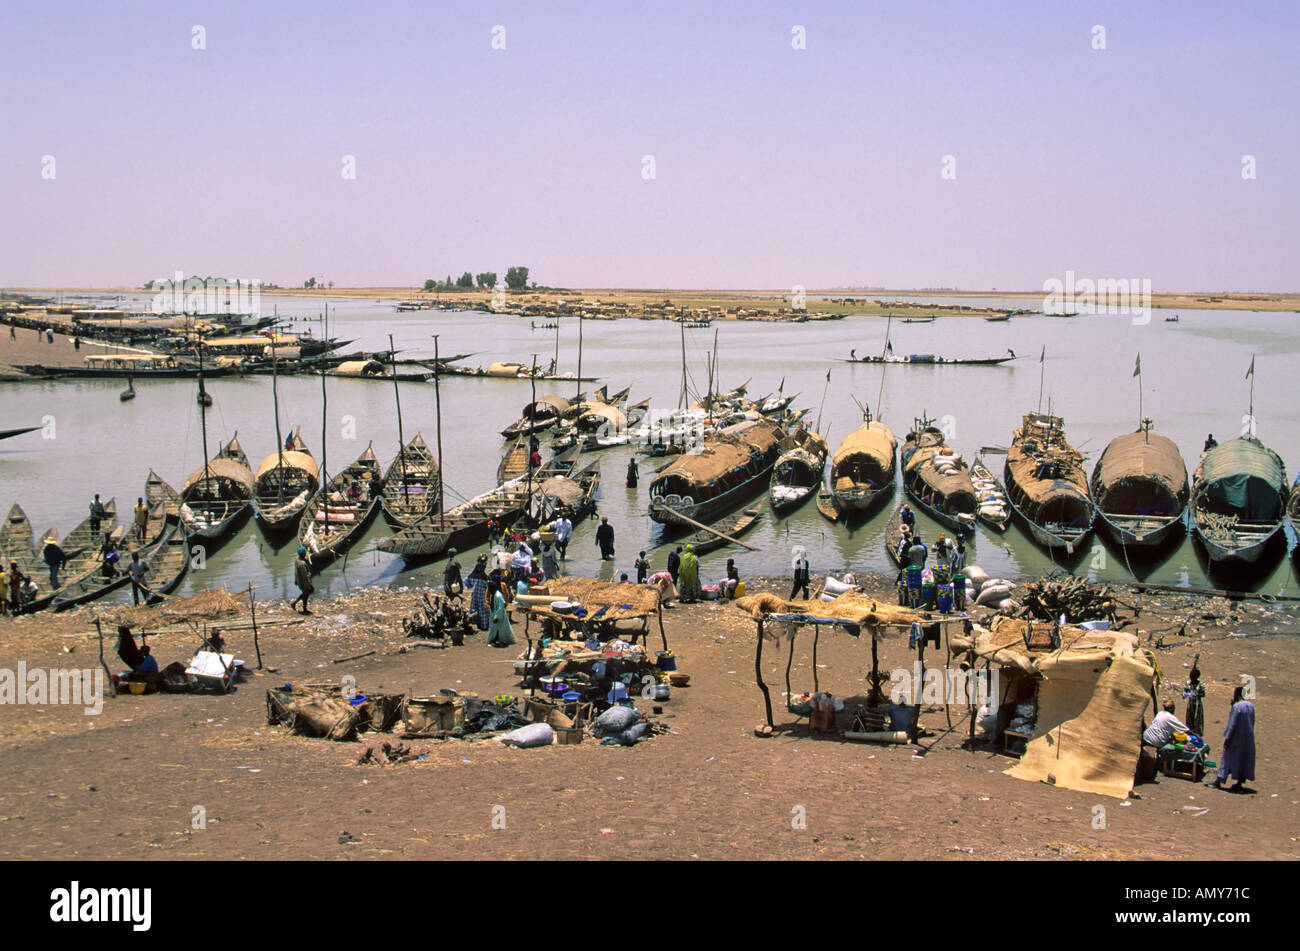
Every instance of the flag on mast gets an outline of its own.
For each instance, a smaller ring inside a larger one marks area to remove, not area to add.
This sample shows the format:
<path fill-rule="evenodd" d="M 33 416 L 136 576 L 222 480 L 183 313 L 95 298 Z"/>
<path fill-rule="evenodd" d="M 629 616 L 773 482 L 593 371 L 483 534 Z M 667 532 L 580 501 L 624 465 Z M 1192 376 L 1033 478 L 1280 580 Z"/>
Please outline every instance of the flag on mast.
<path fill-rule="evenodd" d="M 1141 372 L 1140 352 L 1137 356 L 1135 367 L 1133 374 L 1134 378 L 1140 376 Z"/>
<path fill-rule="evenodd" d="M 1249 378 L 1253 376 L 1255 371 L 1255 357 L 1256 356 L 1252 355 L 1252 359 L 1247 373 L 1245 378 Z"/>

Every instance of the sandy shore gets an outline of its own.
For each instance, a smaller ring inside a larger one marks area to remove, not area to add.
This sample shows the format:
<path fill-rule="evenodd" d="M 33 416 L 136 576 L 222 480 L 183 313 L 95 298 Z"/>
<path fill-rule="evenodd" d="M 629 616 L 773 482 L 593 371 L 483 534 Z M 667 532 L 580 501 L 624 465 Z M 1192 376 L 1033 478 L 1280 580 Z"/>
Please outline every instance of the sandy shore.
<path fill-rule="evenodd" d="M 754 624 L 732 605 L 682 605 L 665 611 L 668 640 L 692 680 L 664 705 L 672 732 L 626 749 L 583 744 L 513 752 L 492 741 L 409 741 L 429 754 L 421 762 L 380 767 L 354 765 L 361 745 L 300 738 L 266 724 L 264 694 L 269 686 L 355 677 L 361 692 L 472 690 L 483 696 L 520 692 L 511 666 L 518 649 L 494 650 L 478 635 L 461 648 L 404 650 L 399 618 L 415 606 L 418 591 L 373 589 L 316 604 L 306 620 L 278 603 L 258 606 L 265 671 L 251 673 L 231 696 L 126 695 L 106 701 L 101 717 L 63 706 L 0 706 L 0 818 L 11 858 L 606 858 L 1029 858 L 1294 859 L 1300 855 L 1300 760 L 1291 752 L 1300 726 L 1300 647 L 1296 604 L 1279 613 L 1266 604 L 1180 595 L 1144 597 L 1140 628 L 1166 632 L 1156 654 L 1168 695 L 1198 650 L 1207 682 L 1206 733 L 1217 747 L 1233 686 L 1244 671 L 1259 677 L 1257 792 L 1237 796 L 1164 776 L 1124 803 L 1005 776 L 1012 759 L 987 751 L 960 748 L 966 725 L 955 711 L 950 732 L 941 708 L 926 709 L 920 746 L 878 747 L 809 734 L 805 723 L 782 711 L 785 651 L 765 652 L 764 673 L 777 708 L 775 737 L 754 737 L 763 704 L 754 683 Z M 89 607 L 68 614 L 0 621 L 0 643 L 7 665 L 90 667 L 98 661 Z M 817 670 L 822 687 L 851 700 L 864 692 L 870 645 L 846 635 L 821 637 Z M 160 662 L 187 658 L 195 645 L 190 634 L 174 633 L 150 639 Z M 812 689 L 811 637 L 796 640 L 792 683 L 796 691 Z M 913 656 L 902 639 L 882 641 L 882 667 L 909 665 Z M 227 636 L 237 655 L 255 666 L 250 632 L 233 629 Z M 206 810 L 207 829 L 191 828 L 194 806 Z M 1093 828 L 1096 805 L 1106 806 L 1106 829 Z M 496 806 L 505 806 L 506 829 L 491 827 Z M 797 806 L 807 815 L 806 829 L 791 827 Z M 1185 637 L 1168 633 L 1190 618 Z"/>

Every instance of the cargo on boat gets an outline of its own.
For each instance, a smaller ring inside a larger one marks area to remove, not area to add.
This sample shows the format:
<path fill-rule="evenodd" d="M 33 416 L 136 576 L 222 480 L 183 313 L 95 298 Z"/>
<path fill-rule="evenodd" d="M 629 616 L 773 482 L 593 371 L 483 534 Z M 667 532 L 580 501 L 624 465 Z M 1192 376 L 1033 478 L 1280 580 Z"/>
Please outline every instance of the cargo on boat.
<path fill-rule="evenodd" d="M 1257 561 L 1271 542 L 1283 530 L 1288 498 L 1285 466 L 1280 456 L 1255 437 L 1246 435 L 1213 447 L 1204 454 L 1194 476 L 1190 505 L 1194 532 L 1202 542 L 1212 563 L 1251 563 Z"/>
<path fill-rule="evenodd" d="M 314 574 L 352 547 L 368 527 L 377 510 L 379 499 L 376 489 L 380 480 L 380 467 L 372 446 L 368 445 L 358 458 L 330 480 L 315 496 L 300 523 L 298 537 L 299 545 L 308 549 L 310 566 Z"/>
<path fill-rule="evenodd" d="M 936 521 L 963 536 L 972 531 L 976 522 L 979 505 L 969 467 L 962 456 L 946 444 L 945 434 L 928 417 L 915 420 L 913 429 L 906 438 L 900 453 L 903 470 L 903 482 L 906 492 L 921 510 Z"/>
<path fill-rule="evenodd" d="M 1054 415 L 1032 412 L 1024 415 L 1021 427 L 1016 430 L 1005 461 L 1004 478 L 1013 513 L 1037 543 L 1050 551 L 1060 549 L 1072 555 L 1091 532 L 1094 514 L 1081 454 L 1066 441 L 1063 418 Z"/>
<path fill-rule="evenodd" d="M 319 486 L 319 467 L 296 432 L 293 438 L 294 449 L 279 451 L 266 457 L 260 465 L 255 478 L 254 497 L 256 514 L 267 534 L 274 538 L 291 534 L 296 530 L 303 513 Z"/>
<path fill-rule="evenodd" d="M 800 428 L 789 437 L 792 447 L 785 450 L 778 458 L 773 468 L 768 491 L 770 503 L 774 512 L 792 511 L 812 498 L 823 483 L 825 466 L 828 455 L 828 446 L 825 438 L 816 433 Z"/>
<path fill-rule="evenodd" d="M 386 519 L 397 528 L 408 527 L 440 509 L 441 483 L 439 464 L 418 432 L 401 450 L 388 469 L 382 489 L 381 504 Z"/>

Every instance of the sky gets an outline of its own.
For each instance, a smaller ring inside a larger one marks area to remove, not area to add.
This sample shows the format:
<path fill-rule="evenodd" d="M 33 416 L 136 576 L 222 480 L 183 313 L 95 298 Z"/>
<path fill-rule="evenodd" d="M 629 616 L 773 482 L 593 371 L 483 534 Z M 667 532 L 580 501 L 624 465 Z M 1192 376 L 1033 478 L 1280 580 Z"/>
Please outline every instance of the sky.
<path fill-rule="evenodd" d="M 1300 216 L 1300 2 L 1131 2 L 523 3 L 4 2 L 0 7 L 0 286 L 137 286 L 179 271 L 295 286 L 312 275 L 342 286 L 403 286 L 523 264 L 539 284 L 573 287 L 690 288 L 886 287 L 1038 290 L 1052 277 L 1151 279 L 1153 291 L 1300 291 L 1294 239 Z"/>

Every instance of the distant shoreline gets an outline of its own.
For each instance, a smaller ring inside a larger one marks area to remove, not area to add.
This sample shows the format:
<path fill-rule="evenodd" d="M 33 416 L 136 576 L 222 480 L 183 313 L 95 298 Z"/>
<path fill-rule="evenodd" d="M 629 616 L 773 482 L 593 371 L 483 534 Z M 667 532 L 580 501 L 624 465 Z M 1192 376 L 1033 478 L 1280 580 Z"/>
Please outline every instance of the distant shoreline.
<path fill-rule="evenodd" d="M 790 310 L 790 292 L 785 290 L 743 289 L 671 289 L 567 288 L 508 292 L 507 308 L 546 306 L 562 300 L 578 312 L 584 303 L 597 302 L 606 305 L 660 305 L 667 301 L 681 307 L 727 310 Z M 938 297 L 961 299 L 999 298 L 1025 302 L 1028 310 L 1046 298 L 1042 291 L 901 290 L 859 290 L 835 288 L 805 290 L 807 314 L 894 316 L 985 316 L 1007 310 L 985 306 L 921 304 L 909 298 Z M 454 292 L 426 292 L 420 287 L 368 287 L 300 288 L 263 288 L 264 296 L 325 300 L 335 299 L 426 302 L 435 305 L 462 302 L 486 309 L 494 294 L 490 291 L 467 289 Z M 1152 293 L 1152 309 L 1235 310 L 1300 313 L 1300 293 L 1274 294 L 1244 292 L 1228 293 Z M 65 295 L 148 295 L 142 287 L 4 288 L 5 294 Z M 716 319 L 734 319 L 720 314 Z"/>

